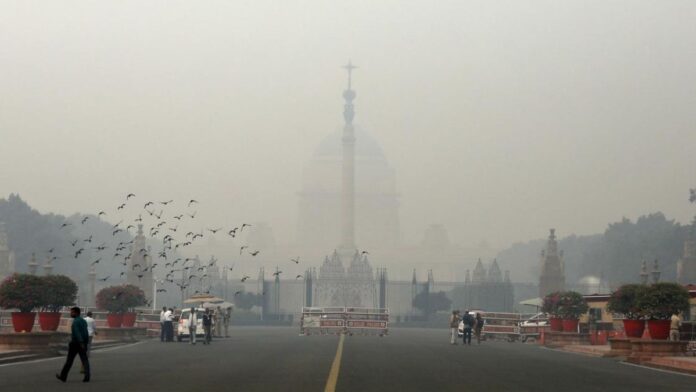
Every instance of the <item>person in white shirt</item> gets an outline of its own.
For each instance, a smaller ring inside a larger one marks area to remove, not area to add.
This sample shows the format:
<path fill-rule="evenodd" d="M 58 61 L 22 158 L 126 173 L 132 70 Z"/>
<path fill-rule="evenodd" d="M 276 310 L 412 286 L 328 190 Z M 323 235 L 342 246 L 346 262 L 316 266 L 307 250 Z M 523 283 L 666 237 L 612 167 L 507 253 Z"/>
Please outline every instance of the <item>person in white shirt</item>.
<path fill-rule="evenodd" d="M 88 335 L 88 342 L 86 350 L 86 355 L 88 356 L 90 355 L 93 338 L 97 333 L 96 324 L 91 311 L 88 311 L 84 319 L 87 325 Z M 81 373 L 84 373 L 84 364 L 81 367 Z"/>
<path fill-rule="evenodd" d="M 190 336 L 190 343 L 194 345 L 196 344 L 197 319 L 196 310 L 196 309 L 192 307 L 190 312 L 189 319 L 189 324 L 188 324 Z"/>
<path fill-rule="evenodd" d="M 173 309 L 170 308 L 165 311 L 164 316 L 165 341 L 170 342 L 174 341 L 173 340 L 173 336 L 174 332 L 173 327 Z"/>
<path fill-rule="evenodd" d="M 166 330 L 165 320 L 165 316 L 167 309 L 166 307 L 163 307 L 161 312 L 160 315 L 160 323 L 161 327 L 160 340 L 162 342 L 164 342 L 167 331 Z"/>

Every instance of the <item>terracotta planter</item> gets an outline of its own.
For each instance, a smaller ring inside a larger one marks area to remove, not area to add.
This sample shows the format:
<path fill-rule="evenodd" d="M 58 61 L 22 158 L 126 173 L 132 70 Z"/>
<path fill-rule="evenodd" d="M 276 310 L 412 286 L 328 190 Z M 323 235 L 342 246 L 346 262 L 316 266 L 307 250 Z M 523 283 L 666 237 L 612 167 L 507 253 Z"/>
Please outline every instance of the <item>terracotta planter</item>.
<path fill-rule="evenodd" d="M 563 327 L 562 318 L 552 317 L 550 319 L 549 317 L 550 327 L 551 331 L 563 331 Z"/>
<path fill-rule="evenodd" d="M 136 317 L 136 313 L 132 312 L 125 312 L 127 313 L 123 313 L 122 324 L 123 327 L 132 327 L 135 325 Z"/>
<path fill-rule="evenodd" d="M 578 330 L 578 326 L 579 320 L 577 319 L 562 319 L 562 326 L 563 332 L 577 332 Z"/>
<path fill-rule="evenodd" d="M 109 328 L 120 328 L 123 322 L 123 314 L 119 313 L 109 313 L 107 316 L 107 324 Z"/>
<path fill-rule="evenodd" d="M 39 312 L 39 323 L 42 331 L 56 331 L 59 327 L 61 316 L 61 312 Z"/>
<path fill-rule="evenodd" d="M 645 326 L 645 320 L 639 320 L 623 319 L 624 330 L 627 338 L 641 338 L 643 334 Z"/>
<path fill-rule="evenodd" d="M 669 336 L 671 320 L 648 320 L 648 331 L 652 339 L 661 340 L 666 340 Z"/>
<path fill-rule="evenodd" d="M 32 312 L 12 312 L 11 314 L 12 322 L 15 332 L 19 333 L 26 332 L 26 333 L 31 332 L 34 324 L 36 313 Z"/>

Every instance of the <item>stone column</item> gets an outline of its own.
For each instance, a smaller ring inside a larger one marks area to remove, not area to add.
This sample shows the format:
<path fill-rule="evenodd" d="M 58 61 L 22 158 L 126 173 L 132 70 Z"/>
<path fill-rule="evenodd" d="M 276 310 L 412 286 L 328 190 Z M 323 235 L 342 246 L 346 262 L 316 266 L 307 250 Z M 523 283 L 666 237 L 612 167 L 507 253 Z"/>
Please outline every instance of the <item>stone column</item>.
<path fill-rule="evenodd" d="M 34 275 L 36 275 L 37 271 L 38 264 L 36 261 L 35 254 L 33 253 L 30 261 L 28 265 L 29 270 L 29 274 Z"/>

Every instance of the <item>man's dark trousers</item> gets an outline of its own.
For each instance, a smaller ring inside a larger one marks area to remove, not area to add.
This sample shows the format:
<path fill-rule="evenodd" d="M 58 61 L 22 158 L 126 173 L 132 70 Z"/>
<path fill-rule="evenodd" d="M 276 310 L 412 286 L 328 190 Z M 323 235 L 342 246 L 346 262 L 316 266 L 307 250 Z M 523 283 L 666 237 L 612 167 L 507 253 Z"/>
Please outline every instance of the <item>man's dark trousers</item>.
<path fill-rule="evenodd" d="M 167 332 L 167 326 L 165 321 L 161 322 L 161 330 L 160 339 L 162 343 L 163 341 L 164 343 Z"/>
<path fill-rule="evenodd" d="M 464 328 L 463 335 L 463 344 L 471 344 L 472 332 L 472 328 L 470 327 L 465 326 Z"/>
<path fill-rule="evenodd" d="M 90 367 L 89 362 L 86 351 L 86 346 L 79 343 L 73 342 L 69 342 L 69 349 L 67 357 L 66 362 L 62 370 L 60 375 L 63 380 L 67 379 L 67 377 L 75 358 L 78 354 L 83 364 L 85 374 L 84 375 L 85 380 L 90 380 Z"/>

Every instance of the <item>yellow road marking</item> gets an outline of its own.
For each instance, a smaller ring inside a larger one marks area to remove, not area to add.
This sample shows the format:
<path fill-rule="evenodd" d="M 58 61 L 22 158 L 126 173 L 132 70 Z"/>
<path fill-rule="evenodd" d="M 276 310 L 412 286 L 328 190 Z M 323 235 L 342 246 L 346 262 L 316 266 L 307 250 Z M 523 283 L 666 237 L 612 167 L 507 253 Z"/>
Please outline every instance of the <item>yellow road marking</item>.
<path fill-rule="evenodd" d="M 327 381 L 324 392 L 335 392 L 335 390 L 339 374 L 341 361 L 344 342 L 345 335 L 341 334 L 337 350 Z"/>

